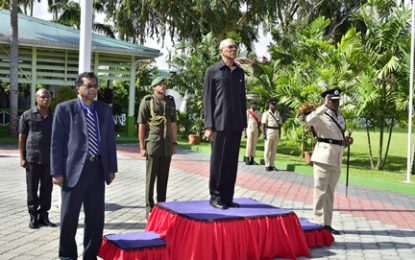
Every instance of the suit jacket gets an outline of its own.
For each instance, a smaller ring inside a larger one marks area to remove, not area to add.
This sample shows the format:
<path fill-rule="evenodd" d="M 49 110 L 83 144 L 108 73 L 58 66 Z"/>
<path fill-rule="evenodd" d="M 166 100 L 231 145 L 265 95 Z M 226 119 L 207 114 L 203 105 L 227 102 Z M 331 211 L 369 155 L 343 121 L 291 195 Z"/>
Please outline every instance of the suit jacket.
<path fill-rule="evenodd" d="M 343 140 L 343 133 L 345 129 L 345 121 L 343 116 L 339 109 L 337 112 L 337 117 L 334 112 L 327 108 L 326 106 L 322 105 L 306 117 L 306 122 L 309 127 L 312 125 L 316 133 L 319 138 L 328 138 L 338 140 Z M 317 142 L 314 149 L 312 156 L 311 161 L 338 167 L 340 167 L 342 162 L 343 156 L 344 146 L 322 142 Z M 341 127 L 342 131 L 333 120 L 334 118 Z M 325 113 L 328 113 L 333 119 L 332 119 Z"/>
<path fill-rule="evenodd" d="M 86 158 L 88 154 L 88 139 L 86 122 L 79 98 L 73 100 L 67 101 L 60 104 L 56 107 L 52 130 L 51 155 L 51 175 L 55 177 L 64 175 L 65 179 L 64 187 L 74 187 L 77 183 L 81 175 Z M 95 102 L 95 108 L 98 118 L 100 134 L 100 149 L 101 161 L 103 168 L 103 175 L 108 184 L 110 172 L 117 172 L 117 163 L 114 125 L 111 108 L 103 102 Z"/>

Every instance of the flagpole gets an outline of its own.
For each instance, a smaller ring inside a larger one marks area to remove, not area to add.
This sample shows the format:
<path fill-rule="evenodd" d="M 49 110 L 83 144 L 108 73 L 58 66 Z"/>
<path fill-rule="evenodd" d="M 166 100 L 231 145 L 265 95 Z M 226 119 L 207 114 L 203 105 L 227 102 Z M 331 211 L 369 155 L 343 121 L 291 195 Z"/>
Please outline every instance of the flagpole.
<path fill-rule="evenodd" d="M 408 115 L 408 138 L 407 161 L 407 171 L 406 182 L 409 183 L 411 175 L 412 167 L 411 161 L 412 157 L 412 125 L 413 103 L 413 94 L 414 72 L 414 61 L 415 33 L 415 10 L 413 2 L 411 6 L 412 7 L 412 11 L 411 32 L 411 45 L 410 68 L 410 75 L 409 92 Z"/>
<path fill-rule="evenodd" d="M 80 3 L 81 13 L 80 34 L 79 57 L 79 65 L 78 72 L 80 73 L 87 72 L 91 71 L 91 59 L 92 37 L 92 22 L 93 4 L 93 0 L 81 0 Z"/>

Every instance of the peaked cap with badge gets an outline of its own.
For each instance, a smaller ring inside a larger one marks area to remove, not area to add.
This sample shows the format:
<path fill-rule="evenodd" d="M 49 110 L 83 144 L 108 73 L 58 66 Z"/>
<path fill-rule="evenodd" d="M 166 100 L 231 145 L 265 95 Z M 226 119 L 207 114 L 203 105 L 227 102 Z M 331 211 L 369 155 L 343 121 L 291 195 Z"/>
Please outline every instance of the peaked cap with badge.
<path fill-rule="evenodd" d="M 342 93 L 341 89 L 337 88 L 332 88 L 334 89 L 330 89 L 325 91 L 321 93 L 321 97 L 325 98 L 328 94 L 330 97 L 330 99 L 334 100 L 336 99 L 340 99 L 340 94 Z"/>

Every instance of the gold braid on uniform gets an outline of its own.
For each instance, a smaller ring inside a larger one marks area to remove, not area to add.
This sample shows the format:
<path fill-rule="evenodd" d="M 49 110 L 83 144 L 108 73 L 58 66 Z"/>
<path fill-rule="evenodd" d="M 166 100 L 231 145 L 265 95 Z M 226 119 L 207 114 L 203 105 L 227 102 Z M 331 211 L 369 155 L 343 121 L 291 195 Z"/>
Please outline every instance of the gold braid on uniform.
<path fill-rule="evenodd" d="M 150 121 L 148 124 L 151 126 L 157 126 L 163 123 L 164 125 L 164 135 L 165 139 L 167 135 L 167 119 L 165 115 L 165 111 L 166 109 L 164 108 L 163 114 L 162 116 L 158 115 L 155 114 L 154 109 L 154 98 L 151 98 L 150 105 L 150 110 L 151 116 Z"/>

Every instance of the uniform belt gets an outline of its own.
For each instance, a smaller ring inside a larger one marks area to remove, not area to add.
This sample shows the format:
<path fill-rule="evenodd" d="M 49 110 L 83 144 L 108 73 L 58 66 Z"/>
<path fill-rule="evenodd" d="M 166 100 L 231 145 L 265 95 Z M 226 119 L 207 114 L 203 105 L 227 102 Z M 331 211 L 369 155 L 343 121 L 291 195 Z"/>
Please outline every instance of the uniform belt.
<path fill-rule="evenodd" d="M 344 146 L 345 144 L 346 143 L 342 140 L 339 140 L 327 138 L 317 138 L 318 142 L 322 142 L 326 143 L 333 144 L 341 146 Z"/>
<path fill-rule="evenodd" d="M 87 156 L 86 160 L 89 161 L 100 161 L 101 160 L 101 156 L 99 155 L 95 155 L 97 156 Z"/>
<path fill-rule="evenodd" d="M 280 129 L 280 127 L 276 127 L 266 126 L 267 129 L 271 129 L 278 130 Z"/>

